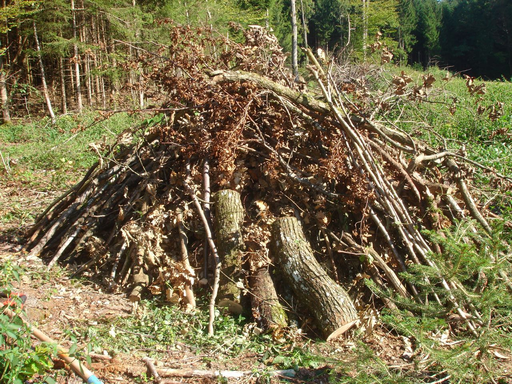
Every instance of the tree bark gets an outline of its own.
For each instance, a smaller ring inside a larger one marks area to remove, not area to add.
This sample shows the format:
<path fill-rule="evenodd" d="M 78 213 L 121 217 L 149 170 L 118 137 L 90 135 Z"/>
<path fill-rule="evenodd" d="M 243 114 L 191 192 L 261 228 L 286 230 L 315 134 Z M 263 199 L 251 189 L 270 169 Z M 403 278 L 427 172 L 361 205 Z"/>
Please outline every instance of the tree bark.
<path fill-rule="evenodd" d="M 308 48 L 307 30 L 307 26 L 305 16 L 305 11 L 304 7 L 303 0 L 301 0 L 301 15 L 302 25 L 304 37 L 304 47 L 307 48 Z"/>
<path fill-rule="evenodd" d="M 211 192 L 210 167 L 209 158 L 205 157 L 203 164 L 203 208 L 205 217 L 211 227 L 211 207 L 210 209 Z M 203 259 L 203 277 L 208 279 L 208 273 L 209 265 L 215 263 L 210 263 L 210 252 L 207 235 L 205 234 L 204 248 Z"/>
<path fill-rule="evenodd" d="M 293 75 L 295 76 L 295 80 L 297 80 L 299 75 L 298 70 L 298 40 L 297 23 L 296 2 L 295 0 L 291 0 L 291 6 L 292 40 L 292 65 Z"/>
<path fill-rule="evenodd" d="M 182 377 L 205 378 L 210 378 L 239 379 L 248 376 L 252 377 L 256 374 L 254 370 L 246 371 L 231 371 L 223 370 L 225 371 L 203 370 L 183 368 L 182 369 L 164 368 L 157 368 L 156 370 L 159 376 L 164 378 L 167 377 Z M 285 370 L 281 370 L 266 372 L 263 374 L 273 376 L 282 376 L 291 378 L 295 376 L 296 372 L 292 369 Z"/>
<path fill-rule="evenodd" d="M 63 115 L 67 114 L 67 95 L 66 91 L 65 70 L 65 62 L 63 58 L 59 58 L 59 71 L 61 83 L 61 111 Z"/>
<path fill-rule="evenodd" d="M 55 123 L 56 121 L 55 115 L 52 106 L 47 85 L 45 72 L 43 63 L 41 55 L 41 48 L 39 42 L 36 24 L 33 20 L 33 25 L 34 37 L 36 45 L 36 49 L 38 54 L 38 60 L 40 67 L 42 84 L 43 88 L 43 93 L 47 106 L 49 114 L 51 118 L 52 123 Z"/>
<path fill-rule="evenodd" d="M 133 278 L 134 287 L 130 293 L 129 298 L 130 302 L 138 302 L 141 300 L 141 296 L 144 289 L 146 289 L 149 284 L 149 277 L 144 269 L 143 264 L 144 257 L 145 253 L 143 248 L 138 248 L 136 257 L 137 263 L 132 274 Z"/>
<path fill-rule="evenodd" d="M 11 123 L 11 119 L 9 109 L 9 101 L 6 80 L 6 75 L 4 69 L 3 57 L 4 56 L 0 55 L 0 99 L 2 106 L 2 123 L 7 124 Z"/>
<path fill-rule="evenodd" d="M 221 272 L 218 298 L 220 307 L 227 307 L 230 312 L 237 314 L 242 313 L 242 307 L 240 303 L 241 295 L 240 289 L 236 283 L 240 277 L 241 264 L 242 260 L 242 251 L 244 245 L 241 230 L 244 218 L 244 210 L 239 193 L 232 190 L 221 190 L 214 195 L 214 206 L 215 210 L 214 225 L 216 229 L 216 241 L 221 262 L 222 267 Z"/>
<path fill-rule="evenodd" d="M 190 264 L 187 245 L 188 245 L 188 238 L 186 234 L 185 226 L 183 222 L 183 213 L 179 209 L 177 218 L 180 241 L 181 255 L 182 262 L 186 270 L 190 272 L 189 280 L 185 284 L 185 300 L 189 308 L 193 309 L 196 307 L 196 303 L 195 296 L 193 292 L 192 279 L 194 275 L 194 271 Z"/>
<path fill-rule="evenodd" d="M 76 93 L 77 107 L 79 113 L 81 113 L 83 108 L 83 104 L 82 100 L 80 78 L 80 61 L 77 41 L 78 37 L 77 26 L 77 22 L 75 4 L 74 0 L 71 0 L 71 7 L 73 18 L 73 31 L 74 45 L 73 43 L 74 55 L 73 60 L 75 67 L 75 75 L 76 79 L 75 82 L 76 90 L 75 88 Z"/>
<path fill-rule="evenodd" d="M 87 94 L 87 101 L 89 106 L 93 106 L 93 88 L 91 70 L 91 62 L 90 55 L 86 53 L 84 61 L 85 70 L 84 73 L 86 79 L 85 86 Z"/>
<path fill-rule="evenodd" d="M 252 273 L 249 280 L 251 291 L 251 304 L 253 317 L 261 327 L 266 330 L 278 327 L 287 327 L 287 317 L 285 312 L 278 299 L 274 284 L 271 278 L 269 271 L 267 267 L 263 267 Z"/>
<path fill-rule="evenodd" d="M 359 317 L 351 299 L 343 288 L 335 283 L 323 269 L 315 258 L 311 248 L 303 233 L 301 226 L 297 219 L 293 217 L 287 217 L 276 220 L 272 226 L 272 232 L 271 249 L 274 254 L 276 263 L 297 297 L 308 307 L 315 319 L 319 329 L 327 340 L 333 339 L 347 331 Z"/>

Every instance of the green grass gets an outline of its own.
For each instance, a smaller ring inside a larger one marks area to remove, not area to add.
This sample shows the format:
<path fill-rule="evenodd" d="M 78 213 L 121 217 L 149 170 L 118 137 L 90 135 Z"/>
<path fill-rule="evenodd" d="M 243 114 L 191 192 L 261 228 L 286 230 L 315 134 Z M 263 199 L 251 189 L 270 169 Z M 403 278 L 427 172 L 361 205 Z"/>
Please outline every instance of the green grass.
<path fill-rule="evenodd" d="M 205 366 L 212 362 L 230 364 L 232 369 L 240 369 L 232 364 L 245 354 L 258 354 L 262 365 L 268 365 L 275 369 L 304 368 L 316 368 L 326 364 L 326 358 L 312 353 L 305 348 L 304 339 L 296 346 L 290 337 L 285 340 L 278 341 L 270 334 L 259 334 L 254 331 L 254 324 L 248 322 L 242 317 L 236 317 L 217 311 L 215 325 L 215 335 L 207 336 L 208 322 L 207 303 L 201 304 L 195 312 L 187 313 L 175 306 L 159 305 L 153 300 L 140 302 L 137 314 L 111 319 L 99 319 L 92 324 L 88 322 L 77 323 L 72 331 L 73 335 L 92 346 L 92 350 L 101 353 L 108 344 L 111 354 L 125 353 L 161 358 L 170 350 L 184 349 L 203 356 L 198 360 Z"/>
<path fill-rule="evenodd" d="M 472 94 L 468 91 L 467 80 L 460 75 L 455 75 L 440 69 L 432 68 L 427 72 L 421 72 L 408 68 L 387 67 L 385 72 L 375 82 L 381 88 L 392 94 L 394 89 L 390 84 L 393 76 L 400 76 L 402 69 L 412 80 L 405 89 L 410 92 L 415 87 L 422 87 L 423 77 L 427 73 L 432 74 L 436 80 L 427 91 L 427 96 L 411 100 L 407 95 L 400 96 L 394 95 L 388 102 L 392 107 L 379 115 L 382 120 L 395 123 L 397 127 L 425 141 L 438 151 L 447 150 L 462 155 L 484 167 L 492 168 L 499 173 L 508 177 L 512 177 L 512 82 L 502 81 L 484 82 L 475 78 L 473 84 L 477 87 L 485 83 L 485 94 Z M 479 188 L 487 189 L 489 180 L 477 170 L 475 179 Z M 493 108 L 500 111 L 499 116 L 491 116 Z M 473 168 L 478 169 L 478 165 L 468 164 Z"/>
<path fill-rule="evenodd" d="M 107 120 L 102 119 L 100 115 L 90 112 L 78 117 L 69 115 L 59 117 L 53 126 L 46 117 L 40 120 L 0 126 L 0 151 L 4 160 L 0 164 L 0 172 L 8 173 L 18 171 L 18 175 L 30 183 L 32 176 L 39 171 L 58 171 L 65 174 L 76 170 L 81 171 L 91 166 L 97 159 L 97 155 L 89 148 L 89 144 L 101 142 L 110 143 L 122 130 L 134 126 L 136 122 L 141 120 L 140 116 L 123 113 L 115 114 Z"/>

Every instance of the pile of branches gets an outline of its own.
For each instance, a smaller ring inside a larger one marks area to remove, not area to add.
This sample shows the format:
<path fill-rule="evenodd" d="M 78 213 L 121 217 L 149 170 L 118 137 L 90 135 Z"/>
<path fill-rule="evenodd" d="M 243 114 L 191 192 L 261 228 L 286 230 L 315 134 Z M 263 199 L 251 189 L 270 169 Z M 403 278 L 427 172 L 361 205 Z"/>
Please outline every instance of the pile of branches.
<path fill-rule="evenodd" d="M 317 330 L 326 337 L 344 332 L 357 321 L 357 313 L 375 300 L 363 281 L 370 279 L 383 291 L 393 290 L 397 295 L 421 303 L 432 299 L 458 314 L 469 331 L 478 332 L 481 315 L 465 302 L 458 280 L 444 276 L 431 255 L 444 253 L 442 246 L 430 240 L 424 230 L 439 231 L 466 217 L 474 219 L 471 231 L 492 233 L 488 214 L 469 185 L 474 165 L 462 155 L 444 149 L 436 150 L 395 127 L 377 122 L 369 109 L 368 94 L 356 79 L 332 78 L 334 63 L 319 63 L 308 50 L 311 89 L 296 79 L 285 65 L 286 57 L 275 38 L 258 26 L 240 32 L 241 44 L 208 30 L 171 26 L 172 44 L 152 53 L 140 50 L 139 60 L 128 67 L 143 74 L 145 94 L 157 106 L 155 115 L 138 127 L 124 130 L 113 146 L 93 148 L 101 157 L 78 184 L 45 210 L 29 234 L 28 251 L 47 259 L 50 269 L 57 261 L 75 265 L 77 274 L 99 277 L 111 289 L 126 290 L 136 302 L 145 291 L 191 307 L 195 305 L 194 290 L 200 284 L 213 287 L 211 310 L 222 301 L 234 312 L 251 309 L 252 314 L 264 327 L 285 326 L 292 313 L 315 317 Z M 437 275 L 434 283 L 418 286 L 399 277 L 413 265 L 429 266 Z M 511 181 L 489 170 L 489 176 L 506 185 Z M 431 84 L 427 81 L 414 90 L 416 96 Z M 379 303 L 392 307 L 394 303 L 384 298 Z M 333 295 L 340 301 L 327 303 Z"/>

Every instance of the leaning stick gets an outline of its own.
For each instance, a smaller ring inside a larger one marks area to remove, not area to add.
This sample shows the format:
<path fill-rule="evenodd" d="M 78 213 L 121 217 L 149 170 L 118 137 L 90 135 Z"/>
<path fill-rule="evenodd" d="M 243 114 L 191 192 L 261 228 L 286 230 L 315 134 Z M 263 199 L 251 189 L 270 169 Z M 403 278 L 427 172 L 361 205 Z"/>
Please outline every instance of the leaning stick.
<path fill-rule="evenodd" d="M 215 317 L 215 302 L 218 291 L 220 279 L 221 263 L 215 243 L 210 225 L 205 215 L 198 198 L 189 183 L 190 175 L 190 163 L 188 160 L 186 164 L 187 176 L 183 182 L 185 189 L 192 199 L 200 217 L 203 223 L 208 240 L 208 243 L 211 249 L 215 261 L 214 284 L 209 306 L 209 314 L 208 335 L 213 336 L 214 332 L 213 325 Z"/>
<path fill-rule="evenodd" d="M 99 379 L 78 360 L 74 357 L 70 356 L 68 350 L 61 346 L 59 344 L 44 333 L 35 327 L 31 326 L 29 322 L 24 319 L 20 317 L 24 324 L 28 326 L 32 334 L 40 340 L 40 341 L 55 345 L 57 350 L 57 355 L 62 359 L 69 365 L 73 372 L 80 376 L 83 380 L 89 384 L 104 384 Z M 1 312 L 5 313 L 12 319 L 18 315 L 8 308 L 3 308 Z"/>
<path fill-rule="evenodd" d="M 210 169 L 209 160 L 207 156 L 204 160 L 203 171 L 203 184 L 204 188 L 203 195 L 203 204 L 205 216 L 208 222 L 211 223 L 210 206 L 211 185 L 210 178 Z M 207 235 L 205 235 L 203 270 L 203 277 L 208 279 L 208 265 L 209 257 L 208 242 Z"/>
<path fill-rule="evenodd" d="M 188 243 L 188 239 L 185 231 L 185 227 L 183 223 L 183 213 L 178 209 L 177 219 L 178 229 L 179 231 L 180 245 L 183 265 L 186 270 L 193 276 L 193 270 L 190 264 L 189 259 L 187 245 Z M 185 298 L 188 305 L 193 310 L 196 306 L 196 302 L 195 297 L 193 292 L 192 283 L 189 279 L 185 284 Z"/>
<path fill-rule="evenodd" d="M 457 182 L 460 191 L 468 209 L 474 219 L 478 221 L 488 234 L 492 234 L 492 230 L 490 226 L 486 220 L 482 215 L 478 209 L 470 193 L 464 180 L 458 178 Z"/>
<path fill-rule="evenodd" d="M 76 225 L 76 227 L 71 235 L 69 236 L 49 263 L 47 267 L 48 272 L 49 271 L 62 255 L 65 250 L 74 240 L 80 231 L 81 227 L 80 225 Z"/>

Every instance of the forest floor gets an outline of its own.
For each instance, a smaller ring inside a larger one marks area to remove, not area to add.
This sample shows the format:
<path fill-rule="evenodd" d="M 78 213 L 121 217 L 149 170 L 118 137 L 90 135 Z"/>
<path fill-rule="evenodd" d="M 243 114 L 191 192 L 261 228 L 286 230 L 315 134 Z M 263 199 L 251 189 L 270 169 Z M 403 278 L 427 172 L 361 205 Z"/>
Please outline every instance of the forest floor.
<path fill-rule="evenodd" d="M 33 222 L 35 217 L 68 187 L 75 182 L 76 175 L 70 174 L 66 183 L 58 191 L 52 187 L 52 172 L 32 173 L 31 182 L 22 177 L 0 177 L 0 264 L 10 260 L 19 265 L 26 271 L 15 287 L 28 296 L 24 308 L 29 322 L 66 348 L 71 347 L 70 337 L 78 326 L 94 327 L 100 321 L 107 322 L 111 319 L 134 316 L 135 308 L 124 294 L 113 294 L 104 292 L 102 287 L 88 280 L 71 278 L 71 270 L 64 265 L 49 272 L 41 259 L 29 259 L 22 250 L 24 239 L 23 235 Z M 355 340 L 339 340 L 333 343 L 313 342 L 305 338 L 297 343 L 308 354 L 314 354 L 325 358 L 326 364 L 305 368 L 295 365 L 296 373 L 294 378 L 271 377 L 257 374 L 283 368 L 269 365 L 262 353 L 246 352 L 233 358 L 217 358 L 215 350 L 201 351 L 196 346 L 175 344 L 159 356 L 156 366 L 179 369 L 243 371 L 252 371 L 256 374 L 225 381 L 215 378 L 194 377 L 165 379 L 166 383 L 261 382 L 323 383 L 334 382 L 349 382 L 361 373 L 357 371 L 361 363 Z M 144 351 L 144 345 L 130 345 L 131 353 L 121 353 L 111 356 L 109 345 L 103 345 L 104 350 L 108 357 L 93 355 L 90 368 L 104 383 L 147 382 L 147 367 L 142 359 L 152 351 Z M 378 328 L 370 335 L 357 338 L 373 351 L 371 358 L 385 363 L 386 369 L 399 370 L 413 370 L 413 363 L 408 359 L 407 346 L 403 339 Z M 59 375 L 58 383 L 79 383 L 82 379 L 69 372 Z M 87 342 L 78 338 L 78 347 L 86 350 Z"/>

